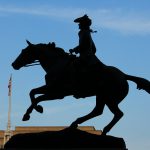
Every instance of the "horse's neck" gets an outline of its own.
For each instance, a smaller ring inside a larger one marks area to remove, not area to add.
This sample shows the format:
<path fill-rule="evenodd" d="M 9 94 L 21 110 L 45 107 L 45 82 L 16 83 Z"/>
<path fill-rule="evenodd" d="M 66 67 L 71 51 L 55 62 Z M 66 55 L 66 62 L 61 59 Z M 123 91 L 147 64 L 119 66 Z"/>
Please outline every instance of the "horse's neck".
<path fill-rule="evenodd" d="M 43 69 L 46 73 L 50 71 L 48 70 L 50 70 L 52 65 L 49 63 L 45 61 L 46 62 L 40 61 L 40 64 Z M 49 64 L 51 65 L 48 65 Z"/>
<path fill-rule="evenodd" d="M 58 61 L 55 60 L 54 62 L 54 59 L 49 58 L 51 57 L 46 56 L 44 57 L 39 59 L 41 66 L 45 71 L 46 73 L 50 71 L 56 63 Z"/>
<path fill-rule="evenodd" d="M 66 59 L 68 58 L 64 55 L 61 56 L 53 54 L 52 51 L 51 53 L 49 49 L 47 52 L 46 50 L 44 54 L 44 51 L 40 56 L 39 60 L 42 68 L 44 69 L 46 73 L 51 72 L 55 72 L 53 71 L 58 70 L 62 68 L 68 63 L 69 59 Z"/>

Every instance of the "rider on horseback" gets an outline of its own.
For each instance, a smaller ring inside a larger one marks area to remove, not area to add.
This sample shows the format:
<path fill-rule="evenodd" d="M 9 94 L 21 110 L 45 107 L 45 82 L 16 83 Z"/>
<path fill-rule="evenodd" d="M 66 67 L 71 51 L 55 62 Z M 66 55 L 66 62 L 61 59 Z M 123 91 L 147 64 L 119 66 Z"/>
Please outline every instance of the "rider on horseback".
<path fill-rule="evenodd" d="M 92 20 L 86 15 L 83 16 L 78 18 L 74 20 L 74 22 L 79 24 L 79 28 L 80 30 L 78 34 L 79 38 L 79 45 L 74 48 L 69 50 L 71 54 L 72 53 L 75 52 L 77 54 L 79 53 L 80 54 L 79 57 L 79 62 L 75 62 L 81 66 L 79 68 L 83 66 L 85 68 L 83 69 L 88 68 L 98 63 L 99 61 L 97 57 L 95 56 L 96 50 L 96 48 L 91 36 L 91 33 L 97 32 L 90 29 L 91 23 L 92 25 Z"/>
<path fill-rule="evenodd" d="M 96 47 L 92 39 L 91 33 L 97 32 L 90 29 L 92 22 L 92 20 L 86 15 L 83 16 L 78 18 L 77 18 L 73 21 L 76 23 L 78 23 L 79 27 L 80 30 L 78 34 L 79 38 L 79 45 L 74 48 L 69 50 L 71 54 L 73 53 L 78 54 L 79 52 L 79 57 L 72 62 L 72 78 L 71 80 L 74 86 L 75 86 L 78 88 L 80 87 L 83 90 L 78 90 L 74 96 L 76 98 L 82 97 L 85 95 L 82 95 L 84 89 L 85 82 L 87 85 L 87 81 L 88 81 L 90 86 L 92 82 L 94 85 L 97 74 L 97 70 L 100 69 L 102 69 L 103 65 L 103 63 L 97 58 L 95 54 L 96 52 Z M 80 86 L 78 85 L 79 84 L 80 84 Z M 82 85 L 83 85 L 83 87 L 81 86 Z M 85 93 L 87 92 L 86 90 Z"/>
<path fill-rule="evenodd" d="M 69 50 L 71 54 L 75 52 L 77 55 L 79 52 L 80 56 L 75 59 L 71 60 L 72 61 L 70 65 L 68 65 L 68 70 L 66 66 L 64 70 L 64 68 L 62 64 L 58 65 L 62 69 L 60 69 L 56 66 L 54 66 L 53 73 L 49 72 L 45 77 L 47 81 L 50 79 L 49 85 L 54 85 L 54 83 L 59 82 L 65 74 L 69 74 L 67 73 L 66 73 L 69 69 L 70 79 L 70 83 L 71 81 L 74 85 L 74 81 L 76 83 L 74 80 L 74 77 L 79 80 L 83 78 L 81 77 L 85 77 L 85 74 L 87 74 L 87 72 L 91 72 L 94 76 L 94 73 L 100 65 L 101 64 L 99 60 L 96 56 L 95 54 L 96 52 L 96 48 L 91 36 L 91 33 L 96 32 L 92 30 L 91 31 L 90 27 L 92 23 L 91 19 L 86 15 L 83 16 L 78 18 L 74 20 L 75 23 L 79 23 L 79 28 L 80 30 L 78 34 L 79 36 L 79 45 L 74 48 Z"/>

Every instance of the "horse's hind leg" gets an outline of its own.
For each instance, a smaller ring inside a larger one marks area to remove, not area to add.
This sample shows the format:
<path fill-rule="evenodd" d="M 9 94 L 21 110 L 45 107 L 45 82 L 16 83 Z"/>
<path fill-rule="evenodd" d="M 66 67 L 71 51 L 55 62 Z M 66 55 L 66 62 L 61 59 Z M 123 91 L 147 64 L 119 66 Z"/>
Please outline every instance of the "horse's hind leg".
<path fill-rule="evenodd" d="M 104 127 L 103 132 L 102 134 L 104 135 L 108 134 L 106 133 L 109 132 L 114 125 L 123 117 L 123 113 L 119 108 L 117 103 L 112 104 L 114 103 L 106 103 L 106 104 L 110 110 L 114 115 L 114 117 L 110 123 L 106 126 Z"/>
<path fill-rule="evenodd" d="M 96 105 L 94 109 L 92 110 L 93 111 L 88 114 L 84 116 L 79 118 L 73 122 L 70 126 L 70 128 L 77 128 L 78 126 L 78 124 L 80 124 L 90 119 L 100 115 L 103 113 L 104 105 L 105 107 L 105 103 L 102 98 L 101 100 L 99 96 L 96 96 Z"/>

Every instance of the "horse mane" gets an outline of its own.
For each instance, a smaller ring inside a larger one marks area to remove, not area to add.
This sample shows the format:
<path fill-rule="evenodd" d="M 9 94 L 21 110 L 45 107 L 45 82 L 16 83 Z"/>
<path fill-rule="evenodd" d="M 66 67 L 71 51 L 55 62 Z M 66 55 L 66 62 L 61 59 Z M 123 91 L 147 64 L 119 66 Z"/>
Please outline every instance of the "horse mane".
<path fill-rule="evenodd" d="M 68 53 L 66 52 L 65 51 L 63 48 L 57 47 L 55 46 L 55 42 L 54 44 L 52 43 L 53 44 L 49 43 L 47 44 L 41 43 L 40 43 L 35 46 L 39 47 L 43 47 L 43 50 L 46 45 L 46 49 L 51 51 L 56 52 L 57 56 L 68 56 Z"/>
<path fill-rule="evenodd" d="M 64 56 L 68 55 L 63 48 L 57 47 L 55 47 L 56 52 L 57 50 L 58 55 L 63 56 Z"/>

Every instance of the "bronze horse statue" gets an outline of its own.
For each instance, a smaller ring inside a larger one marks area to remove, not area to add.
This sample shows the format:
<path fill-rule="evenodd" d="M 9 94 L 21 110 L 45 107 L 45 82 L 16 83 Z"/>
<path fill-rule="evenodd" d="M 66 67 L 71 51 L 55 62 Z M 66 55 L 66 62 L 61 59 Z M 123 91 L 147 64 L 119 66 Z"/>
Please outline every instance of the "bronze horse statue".
<path fill-rule="evenodd" d="M 77 68 L 74 62 L 79 59 L 79 58 L 64 51 L 62 48 L 56 47 L 54 43 L 42 44 L 33 44 L 27 41 L 28 45 L 25 49 L 23 49 L 21 53 L 12 64 L 14 69 L 18 70 L 22 67 L 33 65 L 35 62 L 39 62 L 39 63 L 46 73 L 45 77 L 46 83 L 45 85 L 38 88 L 33 89 L 30 91 L 31 105 L 27 110 L 23 118 L 23 122 L 30 119 L 30 114 L 34 108 L 38 112 L 42 113 L 43 109 L 41 105 L 38 105 L 39 102 L 49 100 L 55 100 L 62 99 L 66 96 L 73 96 L 76 98 L 83 98 L 92 96 L 96 96 L 96 105 L 94 109 L 88 114 L 82 117 L 76 119 L 70 126 L 70 128 L 77 128 L 79 123 L 80 124 L 94 117 L 101 115 L 103 111 L 105 104 L 114 115 L 113 119 L 108 125 L 104 127 L 103 131 L 103 135 L 106 135 L 117 122 L 123 117 L 123 113 L 118 106 L 121 101 L 127 96 L 129 89 L 128 80 L 137 83 L 137 89 L 142 89 L 150 94 L 150 82 L 144 78 L 128 75 L 119 70 L 119 69 L 112 66 L 108 66 L 104 64 L 100 61 L 97 65 L 92 67 L 89 69 L 83 69 L 79 64 Z M 58 73 L 58 77 L 55 82 L 51 85 L 51 74 L 55 70 L 55 66 L 57 66 L 57 64 L 61 66 L 58 70 L 60 69 L 60 73 Z M 41 94 L 39 95 L 36 98 L 36 94 Z"/>

